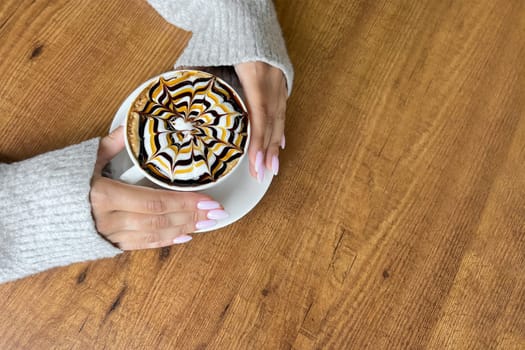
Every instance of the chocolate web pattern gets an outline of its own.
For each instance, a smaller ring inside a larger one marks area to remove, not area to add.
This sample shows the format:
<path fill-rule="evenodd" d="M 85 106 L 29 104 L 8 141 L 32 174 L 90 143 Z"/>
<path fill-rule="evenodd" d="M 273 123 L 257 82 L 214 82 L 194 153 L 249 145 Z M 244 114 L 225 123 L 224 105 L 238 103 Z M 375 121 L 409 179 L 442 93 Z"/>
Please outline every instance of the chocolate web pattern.
<path fill-rule="evenodd" d="M 150 87 L 147 94 L 148 98 L 142 110 L 136 110 L 140 117 L 139 124 L 139 134 L 142 139 L 138 158 L 144 169 L 154 177 L 173 185 L 184 186 L 214 182 L 233 168 L 244 151 L 247 139 L 248 115 L 229 86 L 222 83 L 212 75 L 200 72 L 188 71 L 169 79 L 161 78 Z"/>

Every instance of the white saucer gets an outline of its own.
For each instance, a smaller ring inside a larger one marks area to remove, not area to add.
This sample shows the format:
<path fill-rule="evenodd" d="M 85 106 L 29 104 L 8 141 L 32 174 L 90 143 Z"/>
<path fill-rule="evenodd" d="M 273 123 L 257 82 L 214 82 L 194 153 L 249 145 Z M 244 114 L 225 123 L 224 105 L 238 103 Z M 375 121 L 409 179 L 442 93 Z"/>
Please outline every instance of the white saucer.
<path fill-rule="evenodd" d="M 239 168 L 215 187 L 200 192 L 210 196 L 217 201 L 221 203 L 230 216 L 224 220 L 219 220 L 217 225 L 209 229 L 200 230 L 195 232 L 205 232 L 215 230 L 226 226 L 236 222 L 252 210 L 263 197 L 272 182 L 273 174 L 266 169 L 263 183 L 258 183 L 250 174 L 248 156 L 242 158 Z M 116 113 L 110 128 L 110 132 L 123 124 L 130 106 L 132 102 L 145 87 L 152 81 L 159 77 L 155 77 L 145 82 L 132 92 L 122 104 Z M 114 179 L 118 179 L 122 173 L 128 169 L 133 165 L 124 148 L 111 162 L 111 174 Z M 155 188 L 160 188 L 149 180 L 145 179 L 138 183 L 140 185 Z"/>

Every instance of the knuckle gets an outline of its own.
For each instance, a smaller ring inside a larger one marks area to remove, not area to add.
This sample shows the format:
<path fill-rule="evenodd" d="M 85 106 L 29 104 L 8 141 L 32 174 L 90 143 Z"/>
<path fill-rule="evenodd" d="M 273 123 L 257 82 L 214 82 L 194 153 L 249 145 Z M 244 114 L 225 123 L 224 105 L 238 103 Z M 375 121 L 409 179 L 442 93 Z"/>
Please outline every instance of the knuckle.
<path fill-rule="evenodd" d="M 261 104 L 263 105 L 258 105 L 252 108 L 254 113 L 253 113 L 258 119 L 265 120 L 269 119 L 268 116 L 270 115 L 270 111 L 268 106 L 265 104 Z"/>
<path fill-rule="evenodd" d="M 161 229 L 169 227 L 170 222 L 168 217 L 165 215 L 155 215 L 150 217 L 150 222 L 149 224 L 150 228 L 157 230 L 157 229 Z"/>
<path fill-rule="evenodd" d="M 106 135 L 108 136 L 104 137 L 100 140 L 99 153 L 100 154 L 104 154 L 104 150 L 108 148 L 110 146 L 111 142 L 111 140 L 110 135 Z"/>
<path fill-rule="evenodd" d="M 148 212 L 157 213 L 162 213 L 166 211 L 167 205 L 164 199 L 160 198 L 155 198 L 157 199 L 151 199 L 146 201 L 145 204 L 145 208 Z"/>
<path fill-rule="evenodd" d="M 180 205 L 181 211 L 184 211 L 188 209 L 189 207 L 189 201 L 186 199 L 180 199 Z"/>

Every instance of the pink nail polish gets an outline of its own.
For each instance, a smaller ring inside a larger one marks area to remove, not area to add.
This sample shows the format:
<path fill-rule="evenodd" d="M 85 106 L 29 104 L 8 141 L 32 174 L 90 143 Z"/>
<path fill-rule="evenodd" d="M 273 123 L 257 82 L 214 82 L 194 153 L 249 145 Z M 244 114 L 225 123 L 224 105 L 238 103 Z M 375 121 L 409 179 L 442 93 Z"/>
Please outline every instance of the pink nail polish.
<path fill-rule="evenodd" d="M 218 221 L 214 220 L 204 220 L 197 222 L 196 225 L 195 225 L 198 230 L 210 228 L 216 225 Z"/>
<path fill-rule="evenodd" d="M 262 151 L 258 151 L 256 155 L 255 169 L 257 174 L 257 179 L 259 183 L 263 183 L 262 182 L 264 178 L 263 155 Z"/>
<path fill-rule="evenodd" d="M 263 169 L 259 172 L 257 172 L 257 181 L 260 183 L 262 183 L 264 179 L 264 171 Z"/>
<path fill-rule="evenodd" d="M 222 210 L 212 210 L 207 213 L 207 218 L 209 219 L 220 220 L 229 217 L 229 215 L 226 211 Z"/>
<path fill-rule="evenodd" d="M 258 151 L 256 155 L 255 168 L 256 172 L 258 173 L 262 170 L 263 166 L 263 155 L 262 151 Z"/>
<path fill-rule="evenodd" d="M 219 203 L 215 201 L 200 201 L 199 203 L 198 201 L 197 208 L 199 209 L 206 210 L 217 209 L 221 207 L 220 203 Z"/>
<path fill-rule="evenodd" d="M 277 156 L 275 154 L 272 158 L 272 168 L 274 175 L 277 175 L 279 170 L 279 160 Z"/>
<path fill-rule="evenodd" d="M 286 143 L 285 135 L 283 134 L 282 136 L 280 145 L 281 149 L 283 149 L 284 151 Z"/>
<path fill-rule="evenodd" d="M 192 237 L 188 235 L 184 235 L 176 237 L 173 241 L 174 244 L 181 244 L 186 243 L 192 240 Z"/>

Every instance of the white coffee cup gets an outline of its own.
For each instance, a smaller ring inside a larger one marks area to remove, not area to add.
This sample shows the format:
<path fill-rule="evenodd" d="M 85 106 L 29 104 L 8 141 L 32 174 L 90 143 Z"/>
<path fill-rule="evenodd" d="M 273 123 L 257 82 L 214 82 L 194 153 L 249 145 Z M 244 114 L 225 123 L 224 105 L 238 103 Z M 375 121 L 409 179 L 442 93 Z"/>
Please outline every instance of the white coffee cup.
<path fill-rule="evenodd" d="M 247 134 L 242 155 L 236 161 L 234 167 L 214 181 L 202 184 L 196 183 L 195 185 L 185 186 L 174 185 L 163 181 L 153 176 L 143 169 L 139 161 L 135 156 L 130 145 L 130 141 L 128 133 L 128 122 L 130 119 L 130 113 L 138 96 L 155 81 L 157 81 L 161 78 L 166 80 L 173 78 L 182 73 L 193 72 L 197 74 L 213 75 L 209 73 L 196 70 L 190 70 L 185 69 L 181 70 L 177 70 L 164 73 L 147 81 L 141 85 L 141 88 L 137 89 L 137 96 L 134 97 L 125 119 L 124 123 L 125 137 L 125 146 L 129 157 L 133 165 L 120 176 L 121 181 L 131 184 L 135 184 L 146 179 L 159 186 L 167 189 L 179 191 L 199 191 L 208 189 L 216 186 L 222 182 L 232 174 L 239 169 L 239 164 L 246 155 L 250 137 L 250 124 L 247 118 Z M 229 84 L 217 76 L 214 76 L 216 80 L 229 89 L 236 99 L 243 111 L 247 116 L 247 109 L 239 93 Z"/>

